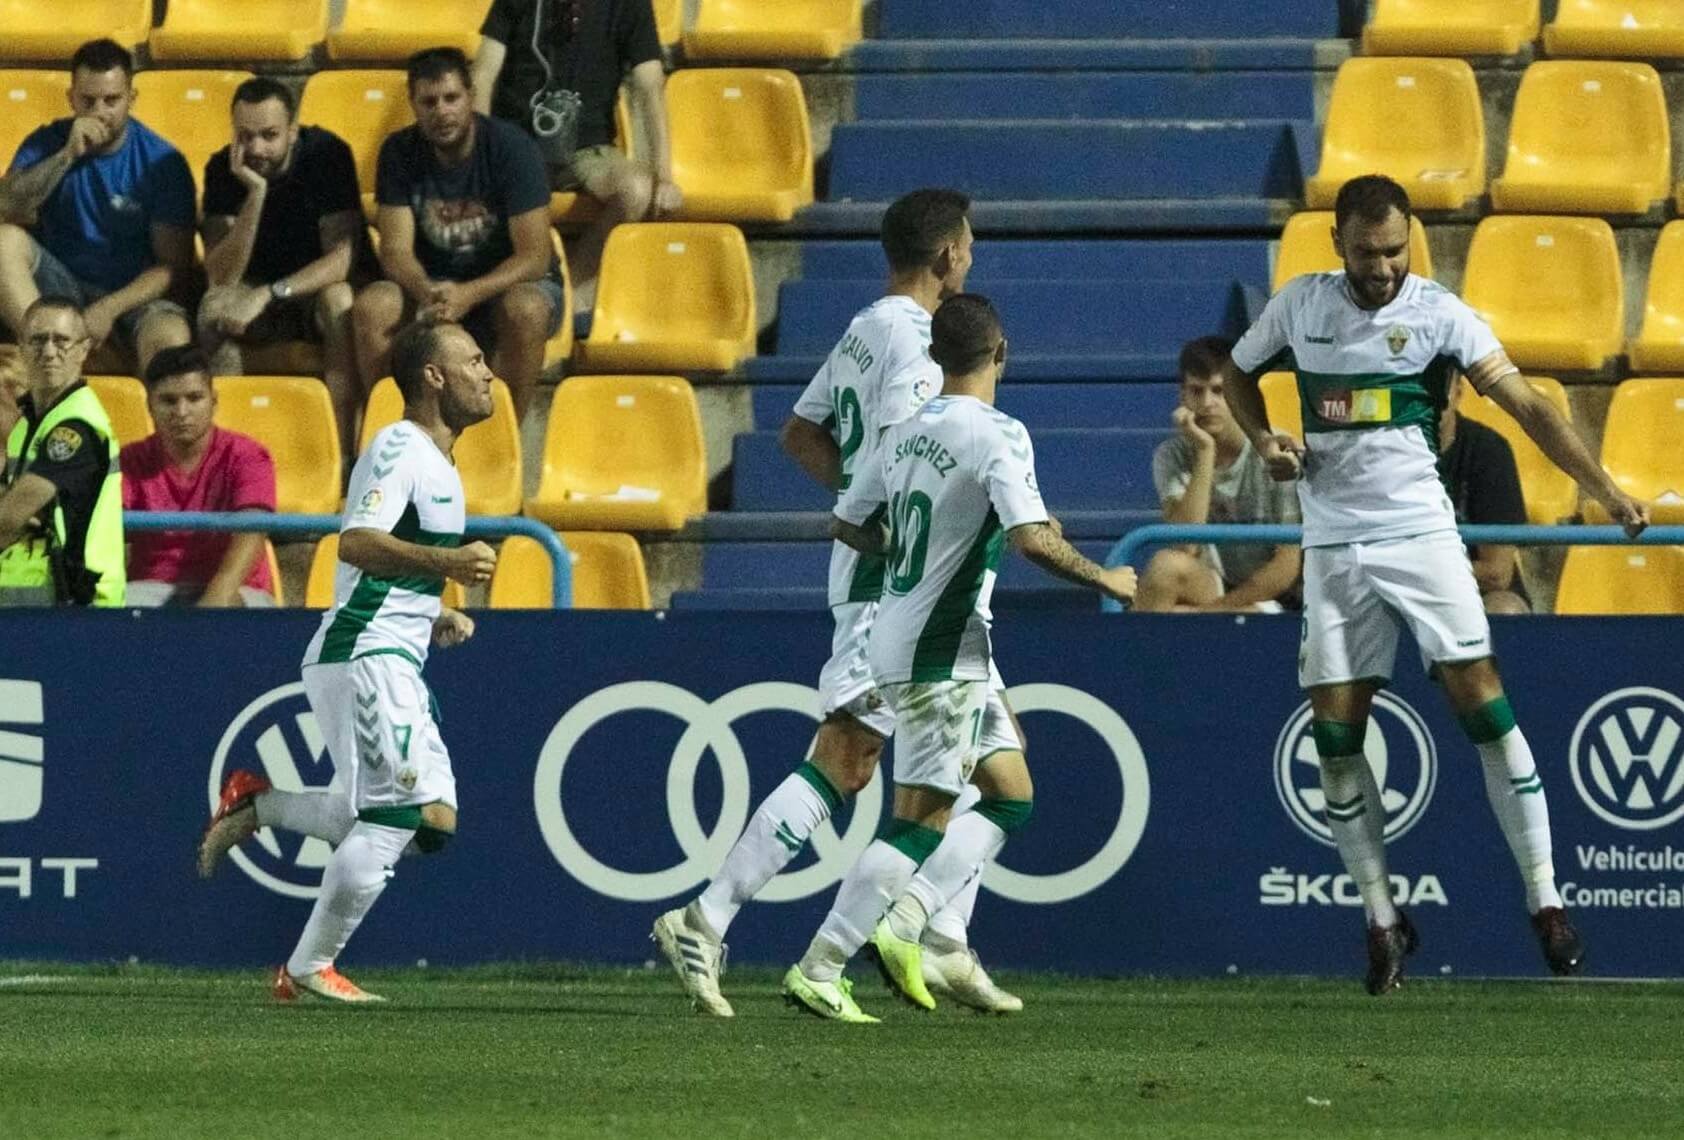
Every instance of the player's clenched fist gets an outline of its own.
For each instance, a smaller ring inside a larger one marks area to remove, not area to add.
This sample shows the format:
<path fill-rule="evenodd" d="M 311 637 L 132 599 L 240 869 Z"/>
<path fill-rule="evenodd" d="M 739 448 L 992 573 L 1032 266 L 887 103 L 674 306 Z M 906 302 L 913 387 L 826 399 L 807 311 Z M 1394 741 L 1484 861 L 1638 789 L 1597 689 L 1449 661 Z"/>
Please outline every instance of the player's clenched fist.
<path fill-rule="evenodd" d="M 1264 438 L 1258 449 L 1258 453 L 1272 479 L 1278 482 L 1291 482 L 1301 475 L 1303 447 L 1297 440 L 1288 435 L 1277 433 Z"/>
<path fill-rule="evenodd" d="M 465 585 L 478 585 L 488 581 L 495 567 L 496 557 L 495 551 L 484 542 L 475 541 L 458 548 L 451 553 L 447 574 L 451 578 Z"/>
<path fill-rule="evenodd" d="M 1121 602 L 1128 602 L 1134 597 L 1137 585 L 1137 573 L 1133 567 L 1123 565 L 1104 569 L 1100 581 L 1101 589 L 1111 597 Z"/>

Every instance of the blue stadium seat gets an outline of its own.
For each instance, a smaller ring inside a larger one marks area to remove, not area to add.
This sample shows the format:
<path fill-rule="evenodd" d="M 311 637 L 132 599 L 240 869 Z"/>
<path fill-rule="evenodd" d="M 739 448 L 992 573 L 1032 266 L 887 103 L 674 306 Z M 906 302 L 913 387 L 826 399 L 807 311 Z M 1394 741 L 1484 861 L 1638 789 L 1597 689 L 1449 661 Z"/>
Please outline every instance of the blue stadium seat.
<path fill-rule="evenodd" d="M 956 4 L 948 0 L 878 0 L 878 35 L 890 38 L 933 39 L 942 37 L 1088 39 L 1184 38 L 1204 39 L 1284 37 L 1327 38 L 1339 35 L 1339 5 L 1328 0 L 1273 0 L 1269 4 L 1250 0 L 1201 0 L 1195 3 L 1164 3 L 1160 0 L 1046 0 Z"/>
<path fill-rule="evenodd" d="M 1301 198 L 1305 171 L 1316 168 L 1318 144 L 1311 124 L 1177 124 L 1037 121 L 945 122 L 860 122 L 839 124 L 832 133 L 829 200 L 887 201 L 915 185 L 954 185 L 983 199 L 1023 201 L 1086 200 L 1236 199 L 1246 202 Z"/>
<path fill-rule="evenodd" d="M 1016 74 L 1004 83 L 999 75 L 987 73 L 867 74 L 855 78 L 855 120 L 997 119 L 1304 120 L 1315 119 L 1314 72 L 1305 70 L 1272 72 L 1081 72 Z"/>
<path fill-rule="evenodd" d="M 1175 239 L 981 240 L 976 243 L 969 285 L 985 292 L 992 283 L 1021 279 L 1046 280 L 1101 278 L 1131 278 L 1150 280 L 1230 278 L 1266 289 L 1270 283 L 1269 242 L 1250 238 L 1209 239 L 1179 238 Z M 819 240 L 802 243 L 800 276 L 809 279 L 850 279 L 880 282 L 886 273 L 882 250 L 877 240 Z"/>
<path fill-rule="evenodd" d="M 1031 432 L 1049 428 L 1084 427 L 1159 428 L 1165 426 L 1177 400 L 1178 388 L 1174 382 L 1111 383 L 1102 381 L 1041 383 L 1030 387 L 1013 385 L 1010 374 L 998 397 L 998 407 L 1024 422 Z M 800 385 L 757 385 L 751 394 L 756 430 L 777 430 L 787 420 L 802 389 Z"/>

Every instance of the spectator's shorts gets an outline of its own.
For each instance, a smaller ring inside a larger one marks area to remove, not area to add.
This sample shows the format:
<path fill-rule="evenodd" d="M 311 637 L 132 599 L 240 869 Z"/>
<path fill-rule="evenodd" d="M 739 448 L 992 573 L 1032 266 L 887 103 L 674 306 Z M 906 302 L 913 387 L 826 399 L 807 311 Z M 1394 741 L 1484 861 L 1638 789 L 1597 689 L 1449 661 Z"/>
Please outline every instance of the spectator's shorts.
<path fill-rule="evenodd" d="M 35 256 L 32 272 L 34 284 L 41 294 L 55 294 L 70 297 L 84 308 L 111 292 L 79 279 L 49 251 L 32 239 Z M 139 330 L 145 322 L 160 316 L 175 315 L 188 322 L 188 314 L 180 305 L 167 299 L 159 298 L 124 313 L 114 321 L 113 330 L 123 347 L 131 353 L 137 348 Z"/>
<path fill-rule="evenodd" d="M 1406 626 L 1416 641 L 1425 667 L 1482 659 L 1492 655 L 1489 624 L 1466 552 L 1457 531 L 1448 530 L 1400 539 L 1311 548 L 1304 550 L 1304 626 L 1299 661 L 1299 682 L 1303 688 L 1361 680 L 1389 681 L 1395 663 L 1400 631 Z"/>
<path fill-rule="evenodd" d="M 834 623 L 832 654 L 821 670 L 819 685 L 822 713 L 827 718 L 837 713 L 844 713 L 875 734 L 886 739 L 894 733 L 895 718 L 873 680 L 867 653 L 870 629 L 879 608 L 877 601 L 847 603 L 832 608 Z"/>
<path fill-rule="evenodd" d="M 564 192 L 584 192 L 587 185 L 596 182 L 632 161 L 614 145 L 604 144 L 575 150 L 568 165 L 549 167 L 552 190 Z"/>
<path fill-rule="evenodd" d="M 928 788 L 957 796 L 969 782 L 978 762 L 998 752 L 1023 749 L 1001 690 L 991 681 L 949 681 L 889 684 L 882 691 L 895 716 L 893 776 L 896 785 Z"/>
<path fill-rule="evenodd" d="M 309 664 L 302 669 L 305 692 L 335 767 L 335 784 L 346 789 L 357 812 L 371 808 L 417 806 L 438 802 L 457 808 L 456 788 L 450 758 L 438 730 L 431 694 L 418 669 L 408 658 L 392 653 L 379 653 L 344 663 Z"/>
<path fill-rule="evenodd" d="M 470 310 L 464 317 L 461 323 L 487 353 L 495 349 L 497 342 L 495 312 L 497 297 Z M 549 315 L 544 334 L 546 340 L 555 336 L 560 329 L 562 320 L 569 315 L 564 312 L 564 287 L 559 276 L 551 274 L 527 284 L 535 285 L 549 301 Z"/>

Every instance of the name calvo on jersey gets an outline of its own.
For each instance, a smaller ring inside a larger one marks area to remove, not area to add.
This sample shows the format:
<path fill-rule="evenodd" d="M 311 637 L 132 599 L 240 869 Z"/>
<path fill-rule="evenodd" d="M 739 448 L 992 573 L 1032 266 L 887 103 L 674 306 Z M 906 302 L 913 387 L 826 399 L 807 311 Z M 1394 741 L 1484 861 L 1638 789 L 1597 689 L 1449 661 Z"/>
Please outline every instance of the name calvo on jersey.
<path fill-rule="evenodd" d="M 853 361 L 861 373 L 868 372 L 876 360 L 864 338 L 850 332 L 844 336 L 837 349 L 838 354 L 843 358 Z"/>
<path fill-rule="evenodd" d="M 895 451 L 895 462 L 899 462 L 907 458 L 920 458 L 928 460 L 943 479 L 957 466 L 957 459 L 940 443 L 923 434 L 918 434 L 897 444 Z"/>

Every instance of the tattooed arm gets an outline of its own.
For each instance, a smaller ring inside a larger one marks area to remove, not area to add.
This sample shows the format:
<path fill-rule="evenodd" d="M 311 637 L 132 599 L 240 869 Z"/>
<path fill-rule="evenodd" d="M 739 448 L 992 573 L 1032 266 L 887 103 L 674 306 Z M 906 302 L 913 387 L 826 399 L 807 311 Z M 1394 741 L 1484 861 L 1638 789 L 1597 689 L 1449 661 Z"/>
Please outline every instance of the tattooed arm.
<path fill-rule="evenodd" d="M 1071 582 L 1091 588 L 1121 601 L 1129 601 L 1135 593 L 1136 573 L 1130 566 L 1103 568 L 1084 556 L 1066 540 L 1054 521 L 1016 526 L 1007 533 L 1012 545 L 1029 560 L 1047 572 Z"/>

